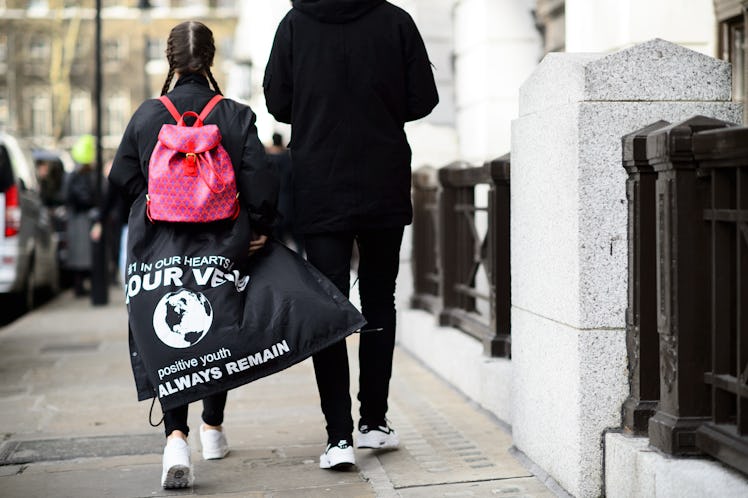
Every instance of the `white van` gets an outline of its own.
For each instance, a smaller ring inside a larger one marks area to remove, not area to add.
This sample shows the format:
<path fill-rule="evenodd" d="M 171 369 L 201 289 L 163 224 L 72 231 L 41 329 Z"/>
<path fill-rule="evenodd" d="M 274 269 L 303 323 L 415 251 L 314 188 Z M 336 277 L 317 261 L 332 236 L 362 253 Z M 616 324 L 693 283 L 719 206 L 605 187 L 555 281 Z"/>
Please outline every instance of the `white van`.
<path fill-rule="evenodd" d="M 20 307 L 27 310 L 33 308 L 35 295 L 41 289 L 57 292 L 59 275 L 56 256 L 56 241 L 47 210 L 41 202 L 31 153 L 24 143 L 7 133 L 0 132 L 0 321 L 10 315 L 17 315 Z"/>

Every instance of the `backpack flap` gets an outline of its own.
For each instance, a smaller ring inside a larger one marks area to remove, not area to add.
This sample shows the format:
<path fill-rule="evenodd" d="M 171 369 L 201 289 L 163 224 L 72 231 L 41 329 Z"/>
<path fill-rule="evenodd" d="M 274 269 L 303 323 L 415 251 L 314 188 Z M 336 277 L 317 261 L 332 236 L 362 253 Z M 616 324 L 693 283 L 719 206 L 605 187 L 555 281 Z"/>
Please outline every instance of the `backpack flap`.
<path fill-rule="evenodd" d="M 188 153 L 199 154 L 215 148 L 220 144 L 222 137 L 217 125 L 211 124 L 198 127 L 192 127 L 164 124 L 159 132 L 158 141 L 167 148 L 184 154 Z"/>

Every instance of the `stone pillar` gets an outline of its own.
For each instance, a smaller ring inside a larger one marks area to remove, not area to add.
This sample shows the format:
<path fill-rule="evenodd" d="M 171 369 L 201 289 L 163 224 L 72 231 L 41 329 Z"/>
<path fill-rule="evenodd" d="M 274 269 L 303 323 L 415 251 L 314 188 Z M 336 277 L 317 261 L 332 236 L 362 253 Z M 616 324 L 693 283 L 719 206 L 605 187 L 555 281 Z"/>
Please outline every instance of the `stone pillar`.
<path fill-rule="evenodd" d="M 730 102 L 730 64 L 658 39 L 610 55 L 550 53 L 520 89 L 520 116 L 512 125 L 511 265 L 512 296 L 513 434 L 515 445 L 576 497 L 600 496 L 602 483 L 602 438 L 604 429 L 620 427 L 622 405 L 629 394 L 625 326 L 627 299 L 627 228 L 626 173 L 621 166 L 621 137 L 658 120 L 678 122 L 697 114 L 733 121 L 741 119 L 740 105 Z"/>

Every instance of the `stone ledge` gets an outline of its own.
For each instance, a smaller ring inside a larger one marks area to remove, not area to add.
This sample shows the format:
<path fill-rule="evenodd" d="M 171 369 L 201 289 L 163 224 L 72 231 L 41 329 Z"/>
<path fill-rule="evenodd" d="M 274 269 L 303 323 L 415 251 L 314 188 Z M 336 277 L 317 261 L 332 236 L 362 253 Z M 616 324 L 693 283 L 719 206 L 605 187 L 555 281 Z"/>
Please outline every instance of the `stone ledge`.
<path fill-rule="evenodd" d="M 605 493 L 608 498 L 621 498 L 635 496 L 665 498 L 710 498 L 740 498 L 748 496 L 748 481 L 743 475 L 720 463 L 712 460 L 692 458 L 675 458 L 662 454 L 650 447 L 648 438 L 630 436 L 619 433 L 608 433 L 605 437 Z"/>
<path fill-rule="evenodd" d="M 725 62 L 661 39 L 655 39 L 608 55 L 600 54 L 549 53 L 520 89 L 520 116 L 530 114 L 549 108 L 574 102 L 591 101 L 616 102 L 654 102 L 729 101 L 731 97 L 731 65 Z"/>

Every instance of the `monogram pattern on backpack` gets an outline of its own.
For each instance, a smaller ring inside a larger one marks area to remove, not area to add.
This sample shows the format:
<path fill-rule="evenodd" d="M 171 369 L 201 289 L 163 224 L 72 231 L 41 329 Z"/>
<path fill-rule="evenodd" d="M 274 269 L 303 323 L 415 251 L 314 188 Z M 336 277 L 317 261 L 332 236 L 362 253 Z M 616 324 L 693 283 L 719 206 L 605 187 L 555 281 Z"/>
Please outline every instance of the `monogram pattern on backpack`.
<path fill-rule="evenodd" d="M 163 124 L 159 133 L 157 143 L 151 155 L 148 167 L 147 215 L 151 221 L 203 223 L 237 217 L 239 207 L 234 170 L 230 157 L 221 143 L 221 135 L 218 126 L 213 124 L 204 125 L 203 121 L 218 102 L 223 98 L 217 94 L 205 107 L 199 115 L 191 110 L 180 115 L 168 97 L 162 96 L 161 101 L 177 121 L 177 125 Z M 195 117 L 195 123 L 190 127 L 184 123 L 187 116 Z"/>

